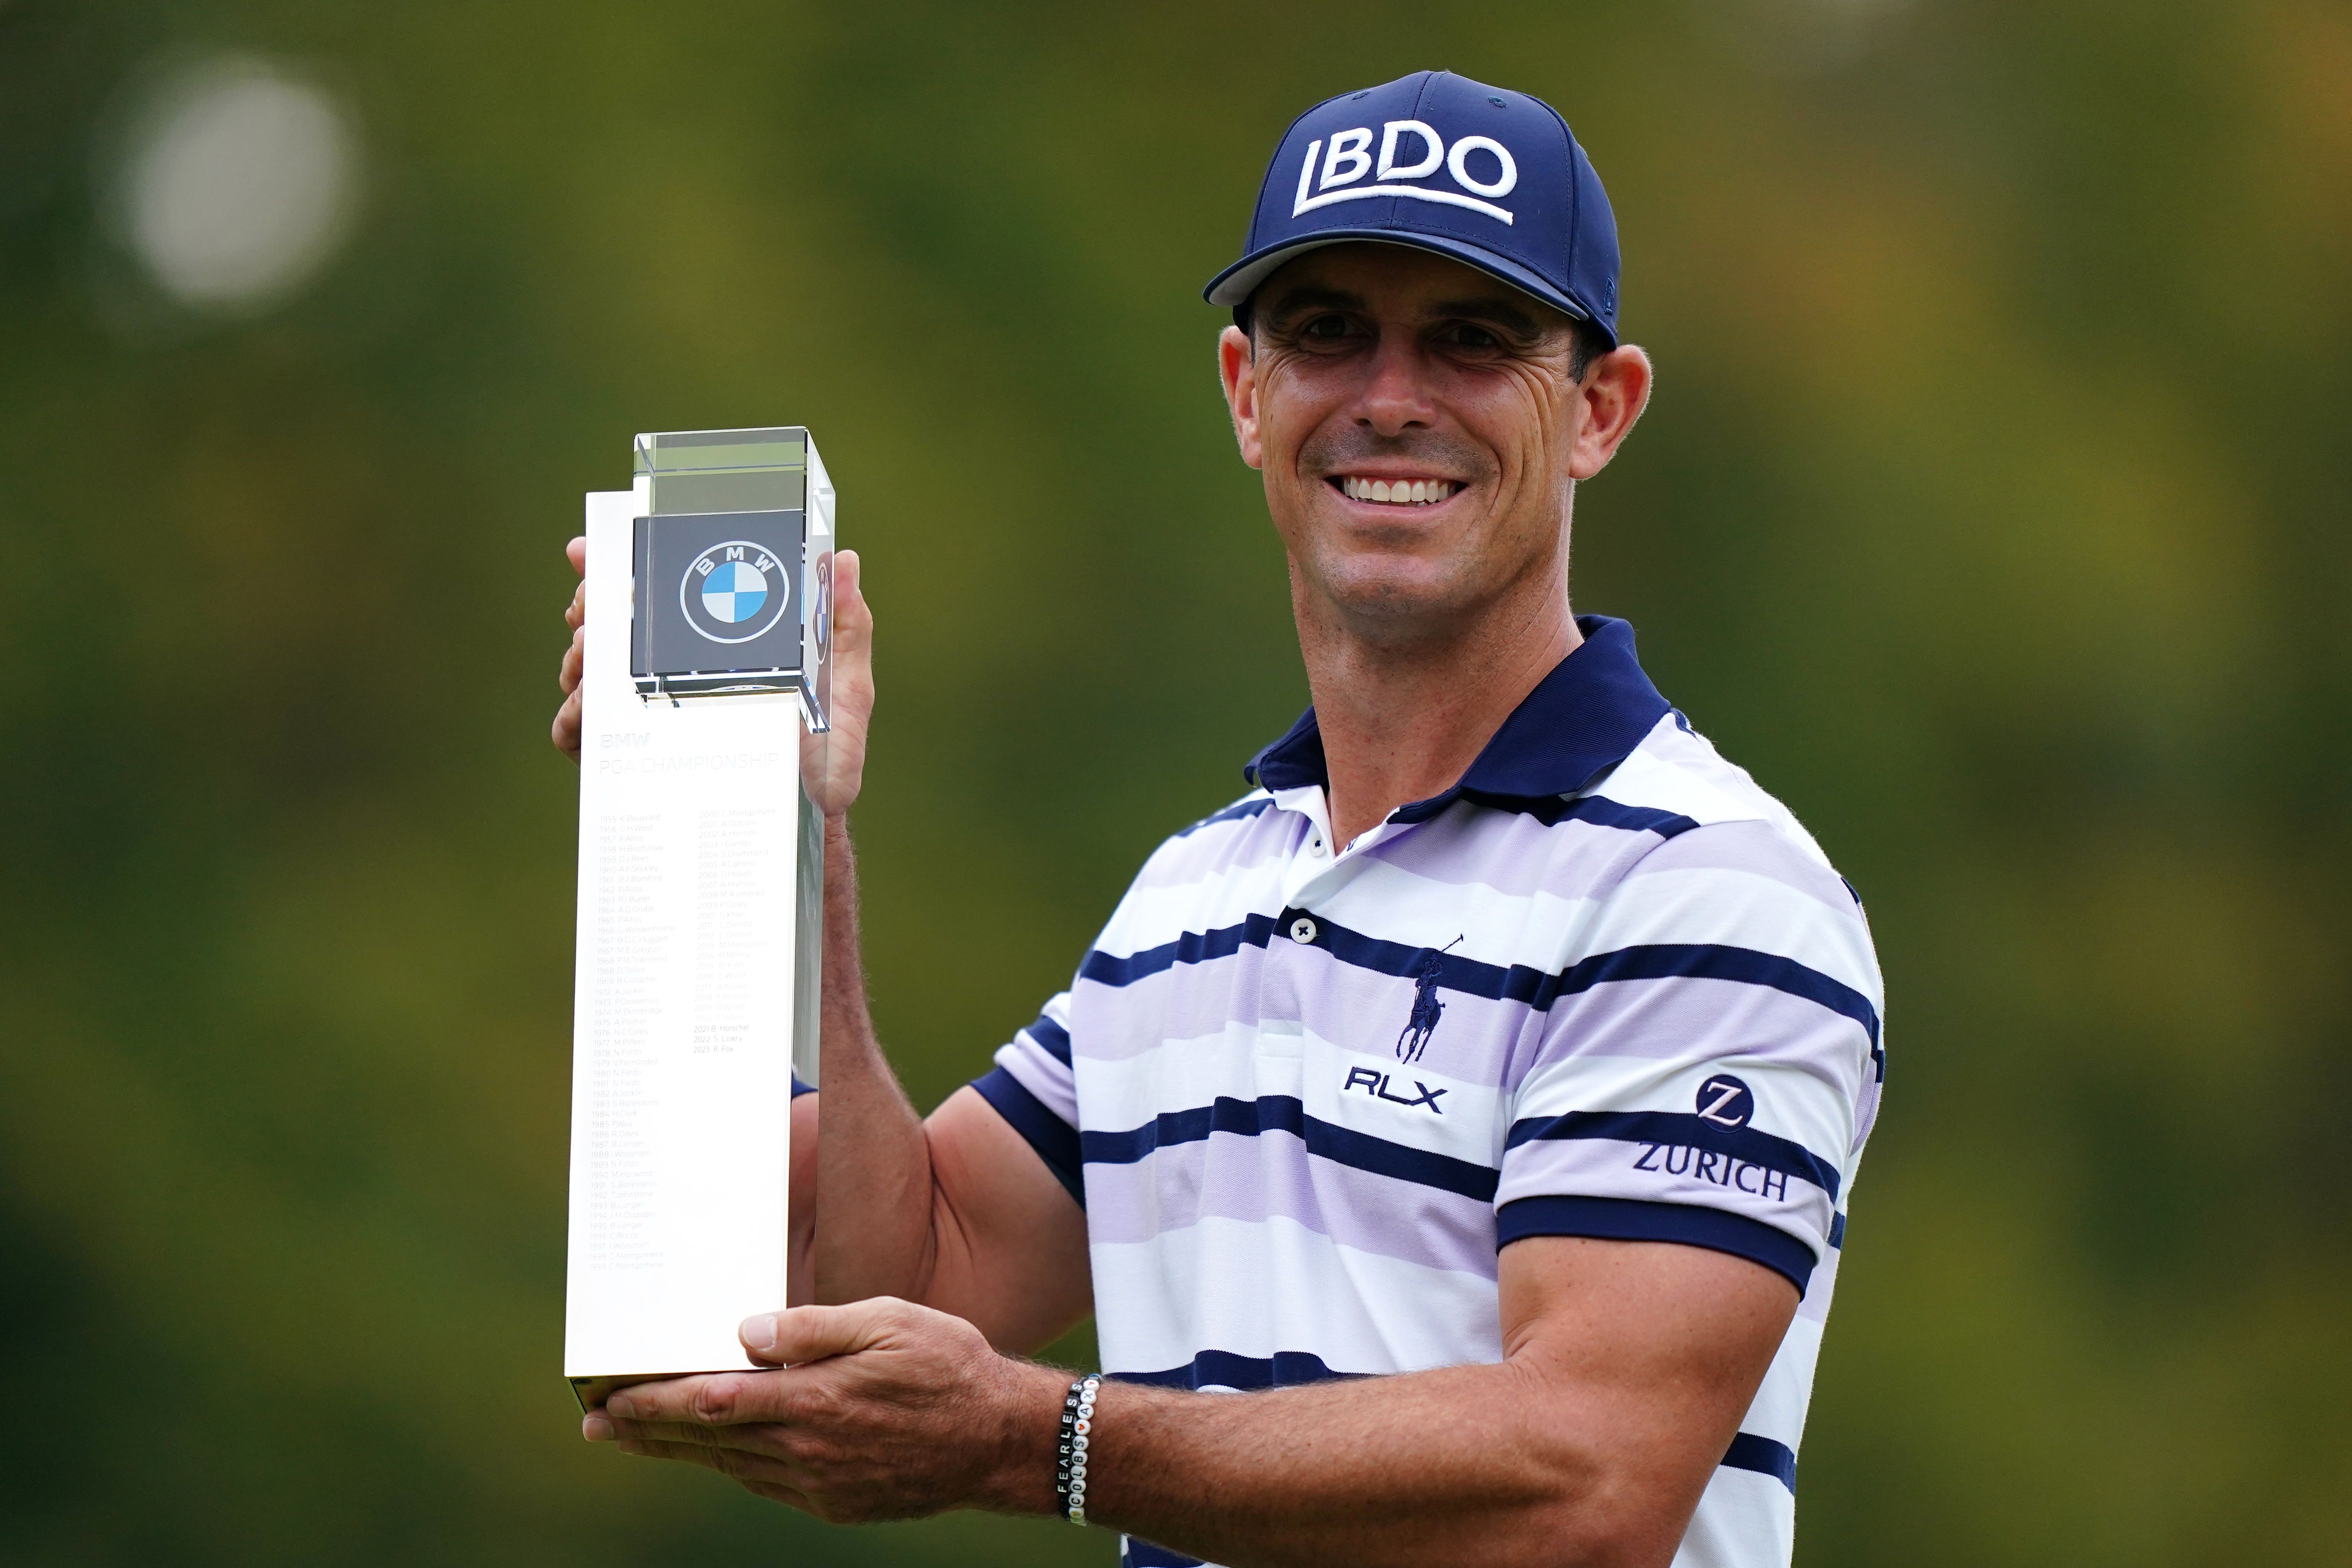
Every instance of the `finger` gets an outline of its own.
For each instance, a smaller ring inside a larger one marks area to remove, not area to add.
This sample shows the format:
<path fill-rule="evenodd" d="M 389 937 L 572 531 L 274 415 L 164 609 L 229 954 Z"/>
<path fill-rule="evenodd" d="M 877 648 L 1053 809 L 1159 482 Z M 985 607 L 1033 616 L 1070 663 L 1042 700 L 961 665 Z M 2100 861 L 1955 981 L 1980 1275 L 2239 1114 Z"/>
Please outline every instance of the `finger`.
<path fill-rule="evenodd" d="M 585 561 L 587 550 L 587 538 L 583 535 L 572 537 L 565 545 L 565 554 L 575 571 L 584 577 Z"/>
<path fill-rule="evenodd" d="M 773 1456 L 780 1451 L 775 1435 L 787 1429 L 780 1423 L 764 1423 L 734 1426 L 714 1426 L 694 1423 L 623 1419 L 605 1415 L 614 1439 L 688 1443 L 716 1447 L 740 1447 Z"/>
<path fill-rule="evenodd" d="M 575 633 L 572 642 L 560 661 L 559 682 L 561 689 L 568 695 L 576 689 L 580 682 L 584 664 L 584 627 Z"/>
<path fill-rule="evenodd" d="M 605 1408 L 624 1433 L 629 1424 L 662 1425 L 668 1424 L 712 1428 L 741 1425 L 780 1423 L 789 1416 L 792 1390 L 786 1380 L 793 1374 L 782 1372 L 704 1374 L 635 1384 L 610 1396 Z"/>
<path fill-rule="evenodd" d="M 726 1476 L 757 1495 L 810 1512 L 814 1512 L 807 1488 L 812 1478 L 772 1460 L 745 1461 L 690 1444 L 622 1442 L 618 1450 L 632 1457 L 669 1459 L 696 1465 Z"/>
<path fill-rule="evenodd" d="M 802 1471 L 768 1456 L 688 1442 L 624 1438 L 615 1445 L 621 1452 L 631 1456 L 676 1460 L 698 1465 L 747 1484 L 758 1483 L 798 1489 L 795 1483 L 805 1484 L 809 1478 Z"/>
<path fill-rule="evenodd" d="M 556 748 L 567 754 L 576 763 L 580 760 L 581 743 L 581 695 L 576 689 L 561 704 L 551 727 L 551 739 Z"/>
<path fill-rule="evenodd" d="M 739 1340 L 754 1358 L 772 1364 L 794 1365 L 869 1349 L 899 1322 L 905 1303 L 887 1297 L 837 1306 L 806 1306 L 746 1319 L 739 1328 Z"/>
<path fill-rule="evenodd" d="M 585 614 L 585 587 L 584 581 L 575 587 L 575 592 L 564 613 L 565 622 L 576 629 L 583 624 Z"/>
<path fill-rule="evenodd" d="M 786 1485 L 759 1480 L 744 1480 L 740 1483 L 754 1494 L 812 1514 L 816 1512 L 807 1493 Z"/>
<path fill-rule="evenodd" d="M 835 657 L 865 657 L 870 650 L 873 619 L 870 608 L 861 591 L 861 563 L 856 551 L 843 550 L 835 555 L 833 623 Z"/>

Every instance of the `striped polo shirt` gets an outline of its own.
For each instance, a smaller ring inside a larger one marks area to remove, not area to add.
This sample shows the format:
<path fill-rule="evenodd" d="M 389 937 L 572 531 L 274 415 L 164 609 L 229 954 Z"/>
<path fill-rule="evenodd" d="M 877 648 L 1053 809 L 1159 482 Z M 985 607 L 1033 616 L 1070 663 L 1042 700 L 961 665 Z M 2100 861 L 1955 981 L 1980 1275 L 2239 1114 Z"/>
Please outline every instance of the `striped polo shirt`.
<path fill-rule="evenodd" d="M 1689 1568 L 1765 1568 L 1790 1561 L 1797 1452 L 1844 1226 L 1844 1203 L 1880 1096 L 1882 984 L 1861 905 L 1796 818 L 1689 727 L 1641 671 L 1626 622 L 1581 616 L 1584 639 L 1513 712 L 1454 789 L 1405 806 L 1346 847 L 1331 842 L 1322 747 L 1312 710 L 1246 768 L 1250 794 L 1169 839 L 1147 862 L 1070 984 L 1003 1048 L 977 1087 L 1086 1208 L 1102 1366 L 1130 1381 L 1200 1390 L 1243 1390 L 1499 1360 L 1497 1251 L 1531 1235 L 1676 1242 L 1738 1255 L 1787 1278 L 1802 1295 L 1797 1316 L 1703 1497 L 1675 1562 Z M 1133 1540 L 1125 1561 L 1152 1565 L 1195 1561 Z"/>

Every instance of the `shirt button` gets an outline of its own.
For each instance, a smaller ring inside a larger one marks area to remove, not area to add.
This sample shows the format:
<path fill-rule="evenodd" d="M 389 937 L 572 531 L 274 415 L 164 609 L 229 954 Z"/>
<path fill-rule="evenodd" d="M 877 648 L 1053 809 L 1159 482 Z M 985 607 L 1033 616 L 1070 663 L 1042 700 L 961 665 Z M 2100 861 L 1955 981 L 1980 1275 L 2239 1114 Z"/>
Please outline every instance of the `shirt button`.
<path fill-rule="evenodd" d="M 1325 853 L 1324 840 L 1318 836 L 1313 838 L 1310 845 L 1310 853 L 1318 858 L 1321 858 Z"/>
<path fill-rule="evenodd" d="M 1312 919 L 1302 916 L 1294 921 L 1289 929 L 1289 934 L 1295 942 L 1304 944 L 1312 944 L 1318 934 L 1318 927 Z"/>

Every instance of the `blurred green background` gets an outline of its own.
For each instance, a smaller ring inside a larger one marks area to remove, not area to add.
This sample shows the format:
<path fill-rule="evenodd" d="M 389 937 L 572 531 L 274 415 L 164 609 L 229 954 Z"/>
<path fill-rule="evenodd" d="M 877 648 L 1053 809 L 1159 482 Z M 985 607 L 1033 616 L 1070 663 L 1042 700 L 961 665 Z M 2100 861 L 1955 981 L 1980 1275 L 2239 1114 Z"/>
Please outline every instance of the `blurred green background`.
<path fill-rule="evenodd" d="M 1546 95 L 1591 149 L 1625 234 L 1624 323 L 1661 371 L 1648 419 L 1579 509 L 1576 603 L 1633 618 L 1662 689 L 1807 821 L 1870 901 L 1891 992 L 1889 1098 L 1861 1188 L 1802 1463 L 1801 1564 L 2158 1564 L 2352 1562 L 2352 12 L 2320 0 L 2195 5 L 1850 0 L 1328 5 L 262 4 L 4 0 L 0 30 L 0 1558 L 19 1564 L 1108 1563 L 1108 1536 L 969 1516 L 863 1532 L 824 1529 L 691 1473 L 583 1447 L 560 1368 L 575 773 L 545 742 L 581 491 L 625 485 L 633 431 L 803 421 L 823 441 L 879 616 L 881 709 L 860 828 L 879 1018 L 919 1100 L 940 1098 L 1058 985 L 1148 847 L 1239 791 L 1237 764 L 1304 700 L 1276 546 L 1216 398 L 1202 280 L 1232 255 L 1274 138 L 1312 100 L 1435 64 Z"/>

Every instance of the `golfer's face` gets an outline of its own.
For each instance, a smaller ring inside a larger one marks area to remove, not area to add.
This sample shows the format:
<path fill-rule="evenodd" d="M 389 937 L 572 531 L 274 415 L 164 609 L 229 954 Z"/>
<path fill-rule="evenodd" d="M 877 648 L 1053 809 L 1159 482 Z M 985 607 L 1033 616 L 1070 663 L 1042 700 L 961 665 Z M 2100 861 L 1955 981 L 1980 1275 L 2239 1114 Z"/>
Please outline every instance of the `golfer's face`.
<path fill-rule="evenodd" d="M 1566 316 L 1469 267 L 1414 248 L 1366 243 L 1319 248 L 1284 267 L 1260 289 L 1254 365 L 1263 466 L 1271 512 L 1307 587 L 1373 631 L 1384 622 L 1408 638 L 1492 599 L 1529 572 L 1559 570 L 1570 481 L 1566 465 L 1582 407 L 1570 375 L 1573 332 Z"/>

